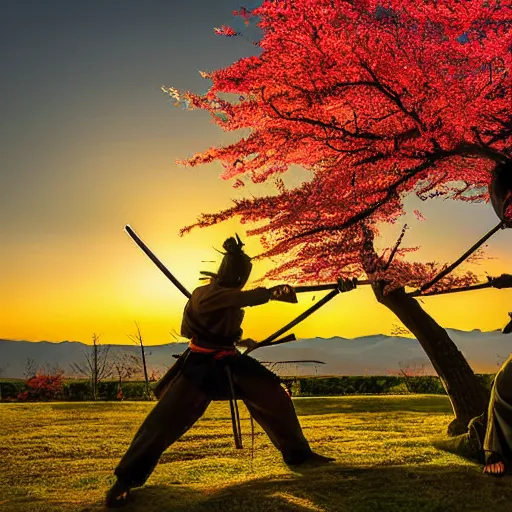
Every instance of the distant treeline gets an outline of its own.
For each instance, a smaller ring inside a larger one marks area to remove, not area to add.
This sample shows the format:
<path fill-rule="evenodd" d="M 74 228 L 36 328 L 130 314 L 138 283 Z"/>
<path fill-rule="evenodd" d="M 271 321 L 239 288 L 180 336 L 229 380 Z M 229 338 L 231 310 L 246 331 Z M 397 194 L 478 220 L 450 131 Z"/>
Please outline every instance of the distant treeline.
<path fill-rule="evenodd" d="M 439 378 L 434 376 L 339 376 L 337 377 L 285 377 L 281 379 L 284 386 L 288 389 L 292 396 L 330 396 L 384 394 L 446 394 Z M 101 381 L 98 385 L 98 399 L 106 401 L 135 400 L 150 400 L 155 399 L 152 395 L 148 397 L 144 381 L 126 381 L 120 388 L 118 380 Z M 59 393 L 51 396 L 51 400 L 74 401 L 83 401 L 92 400 L 92 387 L 90 382 L 85 380 L 65 380 Z M 0 381 L 0 399 L 4 401 L 19 401 L 43 400 L 48 397 L 32 393 L 27 393 L 28 389 L 24 381 L 4 379 Z M 483 374 L 477 376 L 489 390 L 495 374 Z M 152 390 L 156 383 L 152 382 L 149 386 Z"/>

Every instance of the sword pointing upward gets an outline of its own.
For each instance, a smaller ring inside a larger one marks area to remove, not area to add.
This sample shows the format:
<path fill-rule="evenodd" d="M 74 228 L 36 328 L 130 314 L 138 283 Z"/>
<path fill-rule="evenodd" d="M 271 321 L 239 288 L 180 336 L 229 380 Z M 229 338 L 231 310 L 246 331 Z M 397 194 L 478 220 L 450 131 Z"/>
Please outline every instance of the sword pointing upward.
<path fill-rule="evenodd" d="M 191 294 L 176 278 L 163 264 L 131 228 L 130 225 L 126 225 L 124 229 L 127 233 L 151 260 L 162 272 L 183 294 L 190 300 Z"/>

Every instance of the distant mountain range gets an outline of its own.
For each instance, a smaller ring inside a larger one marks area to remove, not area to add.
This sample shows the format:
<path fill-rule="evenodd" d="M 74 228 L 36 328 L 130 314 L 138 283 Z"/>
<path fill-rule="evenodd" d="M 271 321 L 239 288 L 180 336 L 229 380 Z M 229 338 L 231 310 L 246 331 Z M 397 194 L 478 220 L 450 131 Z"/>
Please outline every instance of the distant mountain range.
<path fill-rule="evenodd" d="M 253 353 L 254 357 L 271 365 L 274 371 L 286 375 L 384 375 L 397 373 L 402 369 L 416 373 L 433 374 L 433 368 L 416 339 L 383 335 L 373 335 L 350 339 L 340 337 L 304 339 L 276 346 L 259 349 Z M 2 378 L 22 378 L 27 366 L 27 360 L 31 359 L 36 368 L 61 367 L 67 376 L 73 376 L 71 364 L 83 361 L 85 352 L 92 350 L 90 345 L 74 341 L 52 342 L 44 341 L 34 342 L 0 339 L 0 369 Z M 479 330 L 467 331 L 448 329 L 449 335 L 477 373 L 494 373 L 500 364 L 512 351 L 512 334 L 504 335 L 499 331 L 483 332 Z M 173 343 L 146 347 L 148 366 L 160 373 L 174 363 L 173 354 L 181 354 L 186 348 L 186 343 Z M 139 353 L 136 345 L 101 345 L 110 347 L 110 355 L 113 359 L 122 352 Z M 300 362 L 305 360 L 314 362 Z"/>

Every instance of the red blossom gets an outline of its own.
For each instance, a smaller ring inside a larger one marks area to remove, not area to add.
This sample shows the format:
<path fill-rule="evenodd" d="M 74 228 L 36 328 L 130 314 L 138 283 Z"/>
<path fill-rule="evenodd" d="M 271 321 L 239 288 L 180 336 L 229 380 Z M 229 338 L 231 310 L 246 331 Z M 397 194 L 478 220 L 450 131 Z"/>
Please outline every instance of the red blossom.
<path fill-rule="evenodd" d="M 224 165 L 223 179 L 249 178 L 254 184 L 277 178 L 295 165 L 310 172 L 310 177 L 298 187 L 287 190 L 278 179 L 278 194 L 234 201 L 234 206 L 221 212 L 201 215 L 197 223 L 182 230 L 182 234 L 197 226 L 207 227 L 237 216 L 242 223 L 259 223 L 247 234 L 259 236 L 267 257 L 282 257 L 282 263 L 265 277 L 299 282 L 330 281 L 342 275 L 361 276 L 369 271 L 362 259 L 365 237 L 361 222 L 377 238 L 380 224 L 396 222 L 404 213 L 404 197 L 413 193 L 423 200 L 440 197 L 472 202 L 488 201 L 488 188 L 496 162 L 512 159 L 511 78 L 512 5 L 496 0 L 441 0 L 434 3 L 427 0 L 362 0 L 354 3 L 341 0 L 267 0 L 250 14 L 259 18 L 261 55 L 245 58 L 209 74 L 213 83 L 206 96 L 185 93 L 190 105 L 210 112 L 214 121 L 226 131 L 244 130 L 250 134 L 226 146 L 207 149 L 184 162 L 191 166 L 219 161 Z M 420 286 L 436 275 L 443 265 L 432 263 L 409 263 L 405 258 L 410 249 L 399 248 L 388 267 L 384 264 L 391 251 L 384 252 L 374 275 L 390 282 L 390 286 Z M 475 274 L 450 275 L 434 286 L 433 291 L 475 282 Z M 224 26 L 215 32 L 232 37 L 237 32 Z M 236 95 L 237 101 L 226 101 L 226 92 Z"/>
<path fill-rule="evenodd" d="M 241 7 L 239 11 L 233 11 L 232 15 L 242 17 L 246 21 L 248 21 L 252 15 L 252 11 L 249 10 L 245 7 Z"/>
<path fill-rule="evenodd" d="M 219 28 L 214 28 L 214 32 L 218 35 L 221 35 L 227 37 L 232 37 L 238 35 L 238 34 L 239 33 L 229 26 L 224 25 Z"/>

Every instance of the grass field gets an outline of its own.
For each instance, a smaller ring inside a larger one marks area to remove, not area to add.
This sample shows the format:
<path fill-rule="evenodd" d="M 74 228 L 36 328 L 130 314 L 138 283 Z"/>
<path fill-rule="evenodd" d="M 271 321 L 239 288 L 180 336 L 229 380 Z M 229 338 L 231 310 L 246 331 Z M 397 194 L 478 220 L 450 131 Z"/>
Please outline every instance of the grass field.
<path fill-rule="evenodd" d="M 256 425 L 254 458 L 251 457 L 251 427 L 245 408 L 241 403 L 244 450 L 234 449 L 228 403 L 213 403 L 203 418 L 162 456 L 160 463 L 146 485 L 133 491 L 133 501 L 125 510 L 129 512 L 213 511 L 218 512 L 245 511 L 313 512 L 330 511 L 392 512 L 401 511 L 512 511 L 512 478 L 494 479 L 482 476 L 480 467 L 454 455 L 437 450 L 431 442 L 443 437 L 451 417 L 451 408 L 445 396 L 404 396 L 301 398 L 294 401 L 306 436 L 316 451 L 336 457 L 338 462 L 322 467 L 293 471 L 286 467 L 264 433 Z M 104 493 L 113 482 L 112 472 L 142 420 L 154 404 L 138 402 L 106 403 L 0 404 L 0 452 L 3 469 L 0 473 L 0 512 L 101 511 Z"/>

